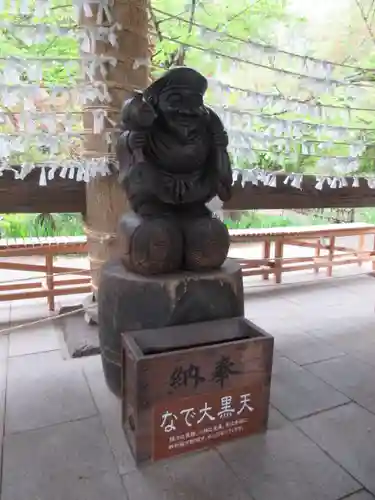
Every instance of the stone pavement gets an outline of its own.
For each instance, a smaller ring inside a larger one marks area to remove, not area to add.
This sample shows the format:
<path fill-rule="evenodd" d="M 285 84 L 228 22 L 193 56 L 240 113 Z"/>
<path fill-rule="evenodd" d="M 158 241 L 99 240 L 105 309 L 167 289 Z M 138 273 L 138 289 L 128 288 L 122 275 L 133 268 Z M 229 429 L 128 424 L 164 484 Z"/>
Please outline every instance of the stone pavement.
<path fill-rule="evenodd" d="M 206 500 L 337 500 L 347 498 L 353 500 L 375 500 L 375 279 L 367 276 L 277 287 L 253 281 L 246 282 L 246 315 L 275 336 L 275 354 L 269 430 L 266 434 L 223 445 L 215 449 L 136 469 L 123 435 L 120 423 L 120 404 L 105 387 L 99 356 L 69 360 L 61 341 L 61 334 L 52 318 L 42 325 L 22 328 L 7 335 L 0 333 L 0 430 L 2 475 L 1 500 Z M 0 328 L 47 316 L 45 301 L 0 304 Z"/>

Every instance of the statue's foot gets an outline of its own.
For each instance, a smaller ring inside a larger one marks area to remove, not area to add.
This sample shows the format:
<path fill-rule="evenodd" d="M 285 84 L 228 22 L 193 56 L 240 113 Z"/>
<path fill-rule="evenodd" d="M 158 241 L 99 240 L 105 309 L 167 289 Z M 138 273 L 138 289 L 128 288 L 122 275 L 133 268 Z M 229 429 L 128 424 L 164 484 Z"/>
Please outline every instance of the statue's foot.
<path fill-rule="evenodd" d="M 143 218 L 136 214 L 132 213 L 128 213 L 121 219 L 119 232 L 120 236 L 120 242 L 124 264 L 129 271 L 144 275 L 153 275 L 171 273 L 181 268 L 183 255 L 183 246 L 182 233 L 174 219 L 170 218 Z"/>
<path fill-rule="evenodd" d="M 228 254 L 230 241 L 228 231 L 225 225 L 219 220 L 213 217 L 204 217 L 200 218 L 194 218 L 185 220 L 183 224 L 184 246 L 184 268 L 191 271 L 206 271 L 220 268 L 224 262 Z"/>

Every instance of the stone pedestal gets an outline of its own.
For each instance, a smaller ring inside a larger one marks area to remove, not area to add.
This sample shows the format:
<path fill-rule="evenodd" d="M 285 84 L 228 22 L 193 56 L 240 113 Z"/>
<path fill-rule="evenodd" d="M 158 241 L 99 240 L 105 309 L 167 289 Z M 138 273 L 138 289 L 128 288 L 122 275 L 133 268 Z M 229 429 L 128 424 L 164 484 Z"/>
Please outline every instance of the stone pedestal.
<path fill-rule="evenodd" d="M 99 331 L 102 361 L 107 384 L 111 391 L 119 397 L 121 396 L 121 334 L 131 331 L 157 328 L 243 316 L 244 312 L 243 284 L 240 266 L 228 259 L 220 269 L 209 273 L 199 274 L 188 272 L 154 277 L 135 274 L 128 272 L 120 260 L 113 260 L 103 265 L 98 296 Z M 206 332 L 202 331 L 202 337 Z"/>

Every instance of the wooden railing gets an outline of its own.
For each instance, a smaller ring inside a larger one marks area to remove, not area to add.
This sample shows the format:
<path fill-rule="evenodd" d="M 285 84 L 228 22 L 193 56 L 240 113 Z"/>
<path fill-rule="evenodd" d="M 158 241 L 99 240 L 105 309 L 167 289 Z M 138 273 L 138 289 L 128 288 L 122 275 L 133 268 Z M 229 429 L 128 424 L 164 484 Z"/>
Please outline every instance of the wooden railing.
<path fill-rule="evenodd" d="M 86 237 L 56 237 L 54 238 L 0 239 L 0 270 L 34 272 L 43 274 L 42 278 L 29 279 L 25 278 L 15 279 L 0 279 L 0 301 L 10 301 L 46 297 L 49 308 L 52 312 L 55 308 L 55 296 L 85 293 L 91 292 L 91 278 L 89 269 L 55 265 L 55 258 L 62 255 L 77 254 L 87 254 L 87 246 Z M 30 257 L 37 257 L 41 256 L 45 259 L 43 264 L 30 263 Z"/>
<path fill-rule="evenodd" d="M 357 263 L 360 267 L 364 261 L 371 261 L 375 271 L 375 225 L 354 223 L 303 227 L 286 227 L 266 229 L 230 230 L 232 244 L 262 243 L 264 253 L 260 259 L 250 259 L 245 256 L 236 258 L 242 268 L 244 277 L 260 275 L 267 281 L 270 275 L 274 275 L 276 283 L 281 283 L 283 272 L 313 269 L 317 274 L 321 268 L 326 268 L 328 276 L 332 276 L 333 266 Z M 0 279 L 0 301 L 10 301 L 46 297 L 50 311 L 55 310 L 55 297 L 59 296 L 92 292 L 90 269 L 56 265 L 54 260 L 57 256 L 74 254 L 85 255 L 88 251 L 86 237 L 56 237 L 50 238 L 0 239 L 0 270 L 34 272 L 43 275 L 38 278 Z M 314 249 L 314 256 L 285 258 L 283 249 L 288 245 Z M 359 240 L 356 249 L 336 244 L 336 237 L 358 236 Z M 365 250 L 365 238 L 369 234 L 373 239 L 372 250 Z M 30 257 L 44 257 L 44 263 L 30 263 Z"/>
<path fill-rule="evenodd" d="M 270 275 L 274 275 L 276 283 L 282 283 L 282 272 L 298 271 L 311 269 L 318 273 L 321 268 L 326 268 L 328 277 L 332 277 L 333 267 L 340 265 L 346 265 L 356 263 L 360 266 L 366 261 L 372 261 L 374 270 L 375 256 L 375 225 L 360 223 L 322 225 L 303 227 L 286 227 L 242 230 L 230 230 L 232 243 L 252 243 L 257 242 L 263 244 L 263 256 L 258 259 L 240 258 L 236 259 L 241 264 L 244 276 L 253 276 L 260 275 L 267 281 Z M 284 246 L 294 246 L 314 249 L 314 256 L 288 258 L 284 256 Z M 358 244 L 356 248 L 351 248 L 336 244 L 336 238 L 354 236 L 358 237 Z M 372 250 L 365 250 L 365 239 L 368 234 L 373 238 Z"/>

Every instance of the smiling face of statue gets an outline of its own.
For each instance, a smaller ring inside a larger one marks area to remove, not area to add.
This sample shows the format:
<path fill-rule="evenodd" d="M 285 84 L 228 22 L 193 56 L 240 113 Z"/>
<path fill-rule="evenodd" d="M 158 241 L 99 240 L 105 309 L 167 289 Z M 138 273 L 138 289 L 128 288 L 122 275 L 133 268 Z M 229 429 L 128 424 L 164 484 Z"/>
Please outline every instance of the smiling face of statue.
<path fill-rule="evenodd" d="M 203 101 L 202 95 L 188 88 L 183 87 L 179 88 L 173 88 L 167 89 L 159 95 L 158 107 L 163 116 L 168 127 L 174 133 L 182 138 L 188 139 L 194 135 L 203 116 L 207 114 Z"/>
<path fill-rule="evenodd" d="M 159 95 L 158 104 L 160 111 L 164 114 L 174 113 L 189 116 L 201 116 L 204 111 L 203 99 L 202 95 L 189 88 L 181 87 L 176 87 L 174 88 L 166 89 Z"/>

